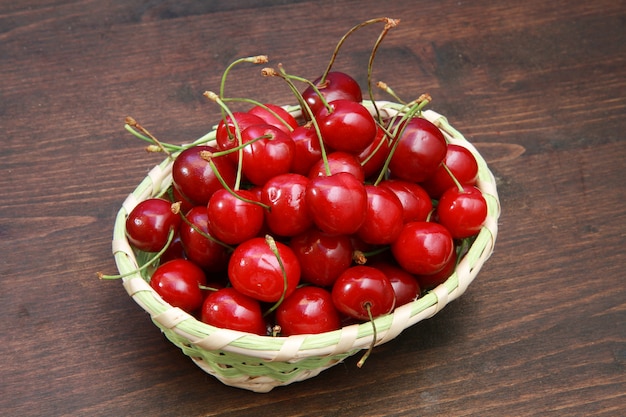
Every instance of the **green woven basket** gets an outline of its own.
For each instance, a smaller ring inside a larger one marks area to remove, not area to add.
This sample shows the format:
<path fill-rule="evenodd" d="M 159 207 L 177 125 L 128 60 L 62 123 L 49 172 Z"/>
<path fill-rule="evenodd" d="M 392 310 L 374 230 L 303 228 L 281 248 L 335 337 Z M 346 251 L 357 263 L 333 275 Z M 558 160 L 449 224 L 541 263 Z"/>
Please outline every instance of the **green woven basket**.
<path fill-rule="evenodd" d="M 164 193 L 171 184 L 172 161 L 168 159 L 155 167 L 124 202 L 116 217 L 112 246 L 115 261 L 120 274 L 130 274 L 123 278 L 123 285 L 130 296 L 144 309 L 169 340 L 177 346 L 202 369 L 228 385 L 259 392 L 267 392 L 276 387 L 307 379 L 370 346 L 374 333 L 371 323 L 350 325 L 336 331 L 313 335 L 297 335 L 286 337 L 268 337 L 213 327 L 202 322 L 187 313 L 164 302 L 139 273 L 133 273 L 143 262 L 129 244 L 125 235 L 125 223 L 127 215 L 141 201 Z M 475 155 L 479 168 L 479 178 L 477 186 L 483 193 L 488 203 L 488 216 L 484 226 L 465 255 L 461 258 L 455 271 L 445 282 L 413 302 L 399 307 L 391 314 L 374 319 L 377 332 L 376 346 L 393 339 L 409 326 L 436 314 L 450 302 L 464 293 L 492 252 L 495 244 L 500 207 L 494 178 L 485 161 L 474 147 L 440 115 L 428 109 L 422 115 L 439 127 L 449 142 L 468 148 Z M 401 105 L 388 102 L 376 102 L 381 115 L 391 117 L 403 109 Z M 214 130 L 196 142 L 204 143 L 213 141 L 216 135 Z M 297 117 L 301 114 L 297 107 L 290 107 L 290 111 Z M 373 103 L 365 101 L 365 105 L 374 113 Z"/>

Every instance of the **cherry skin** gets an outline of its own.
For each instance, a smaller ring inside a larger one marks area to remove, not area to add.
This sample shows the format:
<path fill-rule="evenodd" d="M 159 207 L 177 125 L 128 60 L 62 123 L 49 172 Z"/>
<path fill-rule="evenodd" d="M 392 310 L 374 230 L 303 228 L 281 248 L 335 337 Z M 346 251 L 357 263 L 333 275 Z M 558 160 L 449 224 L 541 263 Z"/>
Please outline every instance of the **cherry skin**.
<path fill-rule="evenodd" d="M 455 186 L 444 192 L 440 199 L 437 208 L 437 213 L 438 221 L 449 230 L 453 238 L 458 239 L 464 239 L 475 235 L 479 233 L 484 223 L 487 216 L 487 204 L 485 199 L 480 190 L 473 186 L 464 186 L 462 190 Z"/>
<path fill-rule="evenodd" d="M 330 109 L 322 108 L 316 115 L 316 117 L 324 143 L 331 148 L 337 151 L 342 151 L 358 155 L 374 141 L 378 129 L 375 121 L 373 117 L 363 105 L 349 100 L 336 100 L 329 103 Z"/>
<path fill-rule="evenodd" d="M 294 236 L 303 233 L 313 225 L 313 221 L 306 206 L 305 195 L 307 186 L 309 182 L 308 178 L 298 174 L 289 173 L 276 176 L 266 182 L 261 191 L 261 201 L 271 208 L 265 211 L 265 220 L 270 232 L 277 235 L 285 237 Z"/>
<path fill-rule="evenodd" d="M 230 116 L 226 116 L 226 118 L 221 119 L 216 129 L 216 140 L 217 148 L 222 151 L 228 150 L 238 146 L 239 144 L 236 134 L 235 124 Z M 266 124 L 266 121 L 262 118 L 254 114 L 247 112 L 234 112 L 233 116 L 239 128 L 240 133 L 248 127 L 258 124 Z M 233 161 L 236 161 L 236 151 L 234 154 L 230 154 Z"/>
<path fill-rule="evenodd" d="M 363 182 L 365 178 L 364 172 L 362 167 L 356 156 L 352 154 L 344 152 L 337 151 L 327 154 L 327 160 L 331 175 L 340 172 L 347 172 L 353 175 L 361 182 Z M 309 179 L 310 178 L 327 175 L 324 161 L 320 158 L 311 168 L 308 174 Z"/>
<path fill-rule="evenodd" d="M 233 252 L 230 259 L 228 269 L 228 275 L 233 287 L 243 294 L 263 302 L 277 302 L 284 293 L 285 298 L 292 294 L 300 281 L 301 269 L 296 257 L 292 250 L 287 246 L 279 242 L 275 242 L 281 261 L 281 264 L 264 238 L 254 238 L 240 244 Z"/>
<path fill-rule="evenodd" d="M 254 125 L 247 128 L 242 132 L 242 141 L 249 144 L 243 148 L 242 170 L 244 174 L 249 181 L 256 185 L 263 186 L 267 180 L 277 175 L 288 173 L 291 168 L 293 159 L 295 152 L 295 144 L 289 135 L 285 133 L 276 127 L 266 124 Z M 269 136 L 268 138 L 252 141 L 263 136 Z"/>
<path fill-rule="evenodd" d="M 454 144 L 448 144 L 446 155 L 443 162 L 462 186 L 469 185 L 475 185 L 478 177 L 478 165 L 474 156 L 470 150 L 462 146 Z M 421 184 L 432 198 L 439 199 L 444 192 L 456 185 L 452 178 L 443 165 L 440 165 L 432 176 Z"/>
<path fill-rule="evenodd" d="M 317 87 L 324 98 L 328 102 L 334 101 L 340 99 L 348 100 L 359 103 L 362 101 L 362 93 L 359 84 L 350 76 L 342 72 L 329 72 L 323 84 L 320 85 L 321 77 L 315 80 L 314 83 Z M 309 87 L 301 93 L 314 114 L 318 113 L 324 106 L 323 102 L 312 87 Z"/>
<path fill-rule="evenodd" d="M 190 261 L 182 259 L 176 259 L 160 265 L 154 272 L 150 280 L 150 285 L 163 299 L 166 302 L 174 307 L 177 307 L 191 314 L 200 308 L 204 297 L 199 285 L 206 285 L 206 277 L 202 269 Z"/>
<path fill-rule="evenodd" d="M 333 286 L 331 294 L 335 307 L 342 313 L 350 317 L 361 320 L 369 320 L 368 306 L 373 318 L 390 313 L 393 309 L 395 305 L 395 295 L 391 282 L 384 273 L 375 268 L 367 266 L 354 266 L 343 272 L 338 278 Z"/>
<path fill-rule="evenodd" d="M 385 274 L 391 282 L 396 298 L 396 308 L 413 301 L 419 297 L 420 293 L 420 286 L 416 277 L 399 267 L 386 262 L 380 262 L 370 265 L 379 270 Z"/>
<path fill-rule="evenodd" d="M 238 244 L 258 235 L 264 223 L 264 210 L 261 206 L 250 201 L 258 201 L 255 195 L 251 192 L 247 190 L 240 190 L 236 191 L 237 196 L 245 198 L 249 201 L 245 201 L 233 195 L 227 189 L 223 189 L 216 192 L 211 198 L 207 206 L 208 224 L 208 229 L 211 235 L 216 237 L 221 242 L 232 245 Z"/>
<path fill-rule="evenodd" d="M 213 193 L 223 187 L 208 161 L 201 156 L 201 152 L 205 151 L 213 153 L 218 149 L 211 146 L 194 146 L 183 151 L 178 155 L 172 165 L 172 177 L 174 185 L 179 193 L 189 202 L 194 205 L 206 205 Z M 226 156 L 211 158 L 224 182 L 231 187 L 234 185 L 236 176 L 236 168 L 232 161 Z"/>
<path fill-rule="evenodd" d="M 295 144 L 295 148 L 294 157 L 292 163 L 291 172 L 307 176 L 313 165 L 321 159 L 322 155 L 319 139 L 317 136 L 315 129 L 307 125 L 296 127 L 291 134 L 292 139 Z"/>
<path fill-rule="evenodd" d="M 139 203 L 129 214 L 126 220 L 126 235 L 130 244 L 137 249 L 148 252 L 159 252 L 167 243 L 170 232 L 173 229 L 176 234 L 181 221 L 179 215 L 174 213 L 171 208 L 171 203 L 167 200 L 156 198 L 150 198 Z"/>
<path fill-rule="evenodd" d="M 208 228 L 208 216 L 207 209 L 203 206 L 196 206 L 185 215 L 187 220 L 190 224 L 183 222 L 180 227 L 179 235 L 187 258 L 199 266 L 207 272 L 218 272 L 226 270 L 229 255 L 227 249 L 222 245 L 208 238 L 200 233 L 201 232 L 210 236 Z"/>
<path fill-rule="evenodd" d="M 417 117 L 399 124 L 398 128 L 399 142 L 390 160 L 389 168 L 393 177 L 412 182 L 422 182 L 432 176 L 445 157 L 447 146 L 445 139 L 441 131 L 431 121 Z"/>
<path fill-rule="evenodd" d="M 223 328 L 255 334 L 263 336 L 266 335 L 266 327 L 260 304 L 258 301 L 240 293 L 232 287 L 227 287 L 211 293 L 206 298 L 202 306 L 201 317 L 201 321 L 214 327 Z"/>
<path fill-rule="evenodd" d="M 383 187 L 371 185 L 365 185 L 368 201 L 366 212 L 366 218 L 364 222 L 357 232 L 357 236 L 365 242 L 371 244 L 379 245 L 390 244 L 396 240 L 400 233 L 404 224 L 403 219 L 403 208 L 400 201 L 393 192 Z"/>
<path fill-rule="evenodd" d="M 388 138 L 382 129 L 378 128 L 374 141 L 356 156 L 363 169 L 365 178 L 369 178 L 374 176 L 378 176 L 389 154 L 391 148 L 390 143 Z"/>
<path fill-rule="evenodd" d="M 321 230 L 331 234 L 351 234 L 356 232 L 361 226 L 365 220 L 367 204 L 367 193 L 362 182 L 349 173 L 342 172 L 329 176 L 311 178 L 306 191 L 306 202 L 315 224 Z"/>
<path fill-rule="evenodd" d="M 276 322 L 281 328 L 281 334 L 285 336 L 300 334 L 316 334 L 338 330 L 341 326 L 339 314 L 334 306 L 330 292 L 322 288 L 313 286 L 305 286 L 296 289 L 277 309 L 275 314 Z"/>
<path fill-rule="evenodd" d="M 272 104 L 267 103 L 262 106 L 256 106 L 250 109 L 247 113 L 260 117 L 266 123 L 275 126 L 287 134 L 290 134 L 298 125 L 297 120 L 286 110 L 282 107 Z"/>
<path fill-rule="evenodd" d="M 347 235 L 330 235 L 313 228 L 303 234 L 292 238 L 289 244 L 296 256 L 300 264 L 301 268 L 302 280 L 323 287 L 331 287 L 339 275 L 351 265 L 353 250 L 351 240 Z"/>
<path fill-rule="evenodd" d="M 433 208 L 432 200 L 428 193 L 419 185 L 415 183 L 401 180 L 384 180 L 379 185 L 392 191 L 401 202 L 403 209 L 403 222 L 406 223 L 414 221 L 426 221 Z"/>
<path fill-rule="evenodd" d="M 421 289 L 424 291 L 430 290 L 445 282 L 454 272 L 457 264 L 457 255 L 456 250 L 450 259 L 443 269 L 438 272 L 432 274 L 428 274 L 418 275 L 415 276 L 419 284 Z"/>
<path fill-rule="evenodd" d="M 408 272 L 412 274 L 431 274 L 439 272 L 445 267 L 452 257 L 454 253 L 454 241 L 449 231 L 443 226 L 437 223 L 431 222 L 411 222 L 405 224 L 398 238 L 391 246 L 392 254 L 400 266 Z"/>

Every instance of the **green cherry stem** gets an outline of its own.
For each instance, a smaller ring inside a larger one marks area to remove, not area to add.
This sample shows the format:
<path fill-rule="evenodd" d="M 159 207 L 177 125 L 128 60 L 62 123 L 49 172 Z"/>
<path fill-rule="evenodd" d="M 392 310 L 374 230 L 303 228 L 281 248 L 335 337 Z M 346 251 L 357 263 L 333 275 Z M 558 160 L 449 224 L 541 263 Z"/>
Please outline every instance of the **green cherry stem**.
<path fill-rule="evenodd" d="M 173 158 L 171 152 L 166 148 L 173 145 L 170 145 L 167 146 L 161 142 L 146 129 L 142 126 L 132 117 L 128 116 L 125 120 L 125 123 L 129 131 L 134 134 L 141 139 L 146 140 L 154 144 L 164 153 L 171 159 Z M 138 134 L 137 130 L 143 134 L 143 135 Z"/>
<path fill-rule="evenodd" d="M 378 107 L 374 98 L 371 79 L 372 77 L 373 63 L 378 49 L 384 38 L 390 30 L 398 25 L 400 21 L 397 19 L 386 19 L 386 23 L 382 31 L 376 41 L 369 58 L 367 70 L 368 70 L 367 77 L 368 93 L 371 101 L 374 107 L 376 114 L 376 119 L 382 124 L 382 119 Z"/>
<path fill-rule="evenodd" d="M 155 262 L 159 260 L 162 255 L 166 252 L 174 238 L 175 234 L 175 230 L 173 227 L 169 232 L 167 241 L 164 247 L 145 263 L 136 269 L 123 274 L 115 275 L 105 275 L 99 272 L 97 274 L 98 278 L 102 280 L 111 280 L 124 278 L 131 275 L 142 272 Z"/>
<path fill-rule="evenodd" d="M 257 64 L 267 63 L 269 58 L 265 55 L 258 55 L 256 56 L 252 56 L 248 57 L 240 58 L 232 62 L 224 71 L 222 75 L 220 84 L 219 97 L 223 99 L 224 97 L 224 93 L 227 75 L 228 75 L 233 67 L 241 63 L 247 62 Z"/>
<path fill-rule="evenodd" d="M 449 168 L 445 162 L 440 163 L 444 169 L 448 174 L 460 192 L 464 192 L 464 189 L 462 185 L 458 180 L 451 170 Z"/>
<path fill-rule="evenodd" d="M 263 314 L 264 318 L 265 317 L 270 314 L 277 309 L 284 300 L 286 294 L 288 283 L 286 271 L 276 243 L 273 237 L 269 234 L 265 236 L 265 240 L 273 254 L 274 254 L 277 260 L 280 267 L 283 279 L 283 291 L 278 301 Z"/>
<path fill-rule="evenodd" d="M 236 97 L 238 98 L 221 98 L 225 102 L 241 102 L 251 104 L 255 106 L 259 106 L 267 111 L 279 120 L 281 124 L 291 131 L 293 131 L 293 127 L 283 119 L 280 115 L 263 103 L 253 99 L 246 98 L 242 98 Z"/>
<path fill-rule="evenodd" d="M 222 246 L 231 252 L 235 250 L 233 247 L 219 240 L 207 233 L 202 230 L 196 225 L 191 222 L 187 217 L 180 209 L 180 203 L 173 211 L 174 213 L 179 215 L 184 223 L 190 227 L 201 236 L 213 242 Z"/>
<path fill-rule="evenodd" d="M 360 368 L 362 367 L 367 359 L 370 355 L 376 343 L 377 339 L 377 331 L 371 311 L 371 304 L 367 301 L 364 306 L 366 308 L 370 322 L 372 325 L 373 332 L 372 341 L 369 347 L 365 353 L 357 363 L 357 367 Z"/>

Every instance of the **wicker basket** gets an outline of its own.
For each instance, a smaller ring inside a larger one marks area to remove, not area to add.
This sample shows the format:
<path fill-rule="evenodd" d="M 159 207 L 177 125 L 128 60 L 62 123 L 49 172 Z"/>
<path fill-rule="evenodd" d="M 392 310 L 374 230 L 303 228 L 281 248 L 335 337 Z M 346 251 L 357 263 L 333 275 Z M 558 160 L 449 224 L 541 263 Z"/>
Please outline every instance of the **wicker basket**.
<path fill-rule="evenodd" d="M 171 159 L 155 167 L 124 202 L 116 218 L 112 245 L 113 253 L 120 274 L 131 274 L 123 278 L 123 285 L 128 293 L 150 316 L 155 325 L 159 327 L 168 339 L 177 346 L 202 369 L 228 385 L 259 392 L 267 392 L 276 387 L 311 378 L 367 347 L 372 343 L 373 331 L 371 323 L 350 325 L 339 330 L 315 335 L 297 335 L 286 337 L 266 337 L 210 326 L 183 311 L 164 302 L 139 273 L 133 273 L 141 264 L 125 237 L 125 221 L 128 214 L 140 201 L 162 194 L 171 184 Z M 478 162 L 479 172 L 478 188 L 482 190 L 488 204 L 488 216 L 485 224 L 466 254 L 462 257 L 455 272 L 442 284 L 415 301 L 398 308 L 391 314 L 375 319 L 377 334 L 376 346 L 393 339 L 409 326 L 436 314 L 450 302 L 464 293 L 492 252 L 497 234 L 497 225 L 500 209 L 495 180 L 486 163 L 474 147 L 439 114 L 427 109 L 422 116 L 439 126 L 449 142 L 471 149 Z M 394 116 L 402 107 L 397 104 L 388 102 L 376 102 L 382 116 Z M 214 130 L 197 142 L 210 142 L 215 136 Z M 297 117 L 300 113 L 295 106 L 289 110 Z M 373 112 L 372 102 L 363 102 Z"/>

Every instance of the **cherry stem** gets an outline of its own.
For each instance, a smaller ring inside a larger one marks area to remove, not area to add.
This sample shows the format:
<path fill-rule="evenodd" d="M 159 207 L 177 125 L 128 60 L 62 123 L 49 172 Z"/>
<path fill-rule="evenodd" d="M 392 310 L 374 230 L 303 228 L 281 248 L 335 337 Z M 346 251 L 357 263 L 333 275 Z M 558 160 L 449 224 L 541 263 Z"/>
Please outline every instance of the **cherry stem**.
<path fill-rule="evenodd" d="M 97 275 L 99 279 L 110 280 L 119 279 L 124 278 L 131 275 L 142 272 L 159 259 L 166 251 L 169 247 L 174 238 L 175 234 L 175 229 L 171 228 L 169 232 L 167 241 L 163 248 L 145 263 L 136 269 L 123 274 L 115 275 L 105 275 L 99 272 L 98 271 Z"/>
<path fill-rule="evenodd" d="M 246 198 L 236 193 L 237 188 L 231 188 L 225 181 L 219 172 L 215 164 L 212 159 L 213 158 L 208 158 L 208 162 L 217 179 L 223 187 L 225 189 L 232 195 L 242 201 L 260 206 L 267 210 L 271 210 L 270 206 L 266 205 L 259 201 Z M 203 157 L 203 159 L 207 159 Z"/>
<path fill-rule="evenodd" d="M 383 180 L 387 171 L 391 160 L 400 142 L 401 137 L 408 123 L 401 124 L 401 128 L 399 132 L 397 128 L 393 133 L 392 137 L 394 138 L 393 144 L 388 156 L 374 184 L 377 185 Z M 420 114 L 421 110 L 430 102 L 430 96 L 422 95 L 418 100 L 414 102 L 411 108 L 403 114 L 401 121 L 408 120 Z"/>
<path fill-rule="evenodd" d="M 311 121 L 320 145 L 321 156 L 324 166 L 326 175 L 329 176 L 331 175 L 330 167 L 321 132 L 317 121 L 308 103 L 304 99 L 294 84 L 292 79 L 309 83 L 312 85 L 309 81 L 299 77 L 287 74 L 281 64 L 279 65 L 280 73 L 271 68 L 265 68 L 262 73 L 266 76 L 277 76 L 284 80 L 297 98 L 300 104 L 301 108 L 307 119 Z M 321 99 L 329 109 L 328 104 L 319 91 L 315 86 L 313 86 Z"/>
<path fill-rule="evenodd" d="M 372 76 L 373 63 L 378 49 L 384 38 L 389 31 L 391 29 L 397 26 L 401 22 L 397 19 L 386 19 L 386 23 L 383 30 L 378 37 L 374 46 L 371 52 L 370 57 L 368 63 L 368 79 L 367 77 L 368 92 L 370 99 L 374 107 L 376 114 L 376 119 L 382 123 L 382 119 L 377 105 L 376 104 L 374 97 L 371 80 Z"/>
<path fill-rule="evenodd" d="M 242 142 L 241 130 L 234 116 L 231 111 L 221 98 L 215 93 L 210 91 L 205 91 L 204 96 L 211 100 L 215 102 L 221 107 L 222 111 L 226 113 L 231 120 L 235 129 L 235 134 L 237 141 L 238 146 L 242 146 L 243 140 Z M 243 149 L 239 147 L 238 162 L 236 177 L 234 188 L 236 190 L 238 190 L 240 186 L 242 175 L 242 165 Z M 230 138 L 230 130 L 227 125 L 226 118 L 224 116 L 224 121 L 226 128 Z"/>
<path fill-rule="evenodd" d="M 212 291 L 210 292 L 215 292 L 219 291 L 219 289 L 214 287 L 204 286 L 206 285 L 199 285 L 199 287 L 201 290 Z"/>
<path fill-rule="evenodd" d="M 281 271 L 283 278 L 283 291 L 278 301 L 269 309 L 263 314 L 263 318 L 270 314 L 277 309 L 284 300 L 287 290 L 287 286 L 288 286 L 286 270 L 282 261 L 278 248 L 274 239 L 271 235 L 265 235 L 265 240 L 269 247 L 272 252 L 275 256 L 281 269 Z"/>
<path fill-rule="evenodd" d="M 229 154 L 234 153 L 257 141 L 264 139 L 271 139 L 275 137 L 274 135 L 267 133 L 269 134 L 262 135 L 252 139 L 238 146 L 221 151 L 215 151 L 213 152 L 205 150 L 200 152 L 200 157 L 208 161 L 211 158 L 215 158 L 225 156 Z"/>
<path fill-rule="evenodd" d="M 376 343 L 377 339 L 377 331 L 371 311 L 371 302 L 367 302 L 363 304 L 367 311 L 370 322 L 372 325 L 373 332 L 373 336 L 372 341 L 368 349 L 358 362 L 357 365 L 358 369 L 362 367 L 367 359 L 370 355 Z"/>
<path fill-rule="evenodd" d="M 234 248 L 225 243 L 220 241 L 214 237 L 200 229 L 197 225 L 193 224 L 181 210 L 180 212 L 180 203 L 174 203 L 179 205 L 176 210 L 172 210 L 175 214 L 179 214 L 183 222 L 190 227 L 201 236 L 213 242 L 222 246 L 228 250 L 232 252 Z"/>
<path fill-rule="evenodd" d="M 128 129 L 132 133 L 135 129 L 142 133 L 150 139 L 148 140 L 153 143 L 164 153 L 172 160 L 171 152 L 167 149 L 165 145 L 163 144 L 146 129 L 137 122 L 133 117 L 127 116 L 125 120 L 126 125 L 133 129 Z"/>
<path fill-rule="evenodd" d="M 444 169 L 448 174 L 460 192 L 464 192 L 464 189 L 462 185 L 444 161 L 441 164 Z"/>
<path fill-rule="evenodd" d="M 331 71 L 332 66 L 333 66 L 339 51 L 343 44 L 350 35 L 359 29 L 370 24 L 381 22 L 385 22 L 388 23 L 390 19 L 385 17 L 368 20 L 356 25 L 344 34 L 336 46 L 326 69 L 320 79 L 319 85 L 323 85 L 325 82 L 329 72 Z"/>
<path fill-rule="evenodd" d="M 241 63 L 247 62 L 257 64 L 267 63 L 269 58 L 265 55 L 258 55 L 256 56 L 252 56 L 238 59 L 231 63 L 224 71 L 221 78 L 220 89 L 219 97 L 223 99 L 224 97 L 224 93 L 226 81 L 227 76 L 233 67 Z"/>
<path fill-rule="evenodd" d="M 381 89 L 394 98 L 398 103 L 406 105 L 407 103 L 398 96 L 393 89 L 386 84 L 386 83 L 382 81 L 378 81 L 376 85 Z"/>

